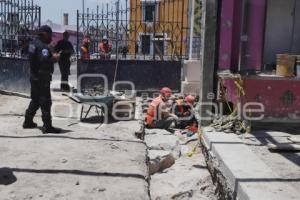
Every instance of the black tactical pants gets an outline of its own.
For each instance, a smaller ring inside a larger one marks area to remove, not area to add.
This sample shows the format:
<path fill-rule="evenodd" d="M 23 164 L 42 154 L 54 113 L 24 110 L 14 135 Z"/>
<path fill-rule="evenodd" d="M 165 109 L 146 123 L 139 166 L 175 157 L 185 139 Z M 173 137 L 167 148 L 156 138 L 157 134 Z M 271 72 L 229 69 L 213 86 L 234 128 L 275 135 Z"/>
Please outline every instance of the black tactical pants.
<path fill-rule="evenodd" d="M 51 98 L 50 85 L 50 81 L 40 80 L 31 80 L 31 101 L 27 110 L 25 116 L 27 120 L 32 120 L 34 117 L 38 109 L 41 108 L 42 114 L 42 119 L 44 123 L 44 125 L 48 125 L 51 124 L 51 108 L 52 102 Z"/>
<path fill-rule="evenodd" d="M 70 73 L 70 68 L 71 64 L 69 60 L 60 60 L 59 62 L 59 66 L 61 74 L 61 89 L 63 89 L 68 90 L 69 88 L 68 81 Z"/>

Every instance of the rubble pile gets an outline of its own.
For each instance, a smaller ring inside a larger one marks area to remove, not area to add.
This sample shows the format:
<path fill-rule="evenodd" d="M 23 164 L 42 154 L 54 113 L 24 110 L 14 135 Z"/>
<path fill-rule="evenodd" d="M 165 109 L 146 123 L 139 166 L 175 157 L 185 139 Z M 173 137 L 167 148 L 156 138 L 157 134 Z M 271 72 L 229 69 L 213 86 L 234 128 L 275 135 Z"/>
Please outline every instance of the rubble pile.
<path fill-rule="evenodd" d="M 245 133 L 249 133 L 251 130 L 250 124 L 248 121 L 239 119 L 239 117 L 238 116 L 230 115 L 226 116 L 222 115 L 223 116 L 216 115 L 214 119 L 212 124 L 209 126 L 212 127 L 218 132 L 233 133 L 234 133 L 239 135 Z"/>
<path fill-rule="evenodd" d="M 101 85 L 96 85 L 92 88 L 94 89 L 85 89 L 83 93 L 84 95 L 93 96 L 100 96 L 104 94 L 104 87 Z"/>

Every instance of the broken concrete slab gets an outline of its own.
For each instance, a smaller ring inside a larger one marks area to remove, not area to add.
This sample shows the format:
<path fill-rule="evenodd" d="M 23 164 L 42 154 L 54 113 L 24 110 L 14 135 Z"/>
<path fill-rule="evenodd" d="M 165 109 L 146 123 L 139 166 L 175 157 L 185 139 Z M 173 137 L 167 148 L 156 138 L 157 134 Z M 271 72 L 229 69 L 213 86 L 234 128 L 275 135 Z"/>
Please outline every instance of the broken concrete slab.
<path fill-rule="evenodd" d="M 148 156 L 149 158 L 149 174 L 152 175 L 158 172 L 160 172 L 170 167 L 174 164 L 176 159 L 170 151 L 158 150 L 149 150 Z"/>
<path fill-rule="evenodd" d="M 149 167 L 150 175 L 154 174 L 155 173 L 160 172 L 167 168 L 171 167 L 174 164 L 175 160 L 179 158 L 181 153 L 181 150 L 177 136 L 176 136 L 165 130 L 159 129 L 146 129 L 145 132 L 145 142 L 147 145 L 149 153 L 148 155 L 150 163 Z"/>
<path fill-rule="evenodd" d="M 182 157 L 178 159 L 172 167 L 165 170 L 161 173 L 157 173 L 151 176 L 151 181 L 150 185 L 151 197 L 154 200 L 167 200 L 171 199 L 182 200 L 212 200 L 216 199 L 214 195 L 214 189 L 210 177 L 210 175 L 206 167 L 205 160 L 201 154 L 197 154 L 190 158 L 188 157 Z"/>
<path fill-rule="evenodd" d="M 299 197 L 298 192 L 289 185 L 285 178 L 280 176 L 265 163 L 247 146 L 236 135 L 213 132 L 204 132 L 203 137 L 203 150 L 205 153 L 207 160 L 208 166 L 215 180 L 219 186 L 219 191 L 225 199 L 241 199 L 246 200 L 250 199 L 257 200 L 284 200 L 298 199 Z"/>
<path fill-rule="evenodd" d="M 161 150 L 168 151 L 173 154 L 173 155 L 176 159 L 179 158 L 180 154 L 180 146 L 178 138 L 176 136 L 165 130 L 157 129 L 146 129 L 145 141 L 147 145 L 149 150 Z"/>

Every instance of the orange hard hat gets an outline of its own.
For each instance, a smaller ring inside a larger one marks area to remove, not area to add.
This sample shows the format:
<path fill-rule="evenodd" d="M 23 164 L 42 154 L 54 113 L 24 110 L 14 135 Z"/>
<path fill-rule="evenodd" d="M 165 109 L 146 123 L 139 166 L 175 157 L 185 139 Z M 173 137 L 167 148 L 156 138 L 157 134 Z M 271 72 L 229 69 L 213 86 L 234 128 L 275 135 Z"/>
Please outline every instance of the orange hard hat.
<path fill-rule="evenodd" d="M 171 95 L 172 94 L 172 90 L 170 89 L 171 88 L 165 87 L 161 89 L 160 92 L 162 94 L 167 95 Z"/>
<path fill-rule="evenodd" d="M 189 95 L 185 97 L 185 101 L 188 103 L 193 104 L 195 103 L 195 97 L 191 95 Z"/>

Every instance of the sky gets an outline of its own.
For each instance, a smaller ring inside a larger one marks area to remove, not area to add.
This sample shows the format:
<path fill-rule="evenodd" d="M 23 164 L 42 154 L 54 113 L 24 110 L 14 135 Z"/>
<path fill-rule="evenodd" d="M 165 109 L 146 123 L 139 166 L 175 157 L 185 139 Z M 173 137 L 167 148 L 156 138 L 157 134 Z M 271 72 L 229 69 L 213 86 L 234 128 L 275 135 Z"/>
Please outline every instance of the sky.
<path fill-rule="evenodd" d="M 47 21 L 45 20 L 49 19 L 55 23 L 62 24 L 63 14 L 64 13 L 69 13 L 69 24 L 72 25 L 76 25 L 76 15 L 77 9 L 82 10 L 82 0 L 34 0 L 42 9 L 42 22 Z M 115 0 L 85 0 L 85 7 L 88 8 L 93 9 L 91 8 L 96 8 L 97 4 L 107 3 L 108 2 L 115 2 Z M 125 0 L 121 0 L 119 1 L 123 1 Z"/>

